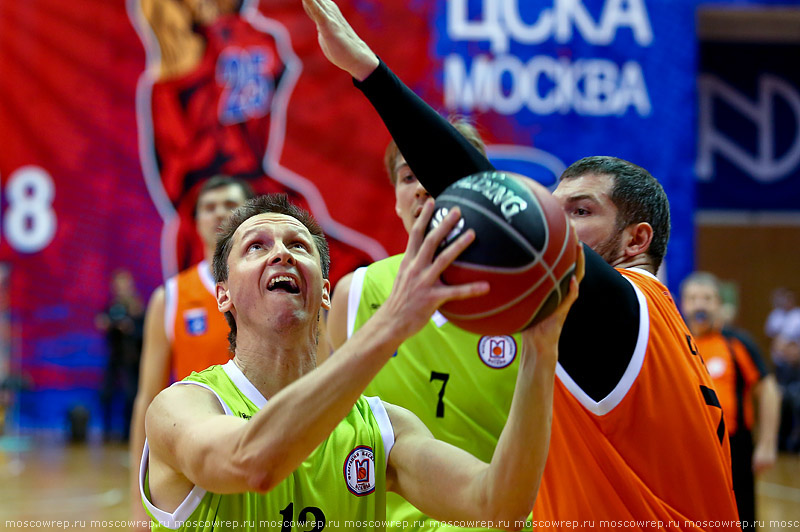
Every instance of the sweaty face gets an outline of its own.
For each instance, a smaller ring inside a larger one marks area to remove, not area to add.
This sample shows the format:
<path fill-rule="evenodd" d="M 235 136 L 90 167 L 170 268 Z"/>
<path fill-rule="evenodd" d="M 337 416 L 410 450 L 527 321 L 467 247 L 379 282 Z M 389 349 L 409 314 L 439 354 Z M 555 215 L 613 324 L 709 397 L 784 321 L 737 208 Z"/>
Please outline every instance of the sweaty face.
<path fill-rule="evenodd" d="M 402 156 L 398 156 L 395 162 L 394 168 L 396 205 L 395 206 L 396 213 L 401 220 L 407 232 L 409 233 L 416 219 L 419 215 L 425 202 L 430 196 L 423 186 L 418 181 Z"/>
<path fill-rule="evenodd" d="M 244 193 L 239 185 L 228 185 L 203 192 L 198 199 L 196 210 L 196 227 L 199 235 L 207 247 L 213 247 L 216 242 L 217 232 L 221 224 L 233 210 L 245 203 L 246 198 Z"/>
<path fill-rule="evenodd" d="M 681 295 L 681 310 L 692 333 L 696 335 L 704 334 L 710 330 L 720 317 L 720 313 L 722 306 L 718 291 L 713 285 L 703 283 L 691 282 L 684 286 Z"/>
<path fill-rule="evenodd" d="M 312 237 L 307 228 L 295 218 L 284 214 L 268 213 L 255 216 L 245 221 L 234 233 L 231 250 L 228 260 L 229 275 L 225 284 L 239 329 L 249 326 L 258 329 L 268 325 L 276 330 L 299 323 L 307 323 L 313 318 L 314 324 L 321 307 L 329 308 L 329 282 L 322 277 L 320 258 Z"/>
<path fill-rule="evenodd" d="M 618 230 L 616 220 L 618 210 L 611 200 L 610 195 L 613 184 L 612 178 L 607 175 L 586 174 L 581 176 L 562 180 L 552 195 L 562 206 L 576 229 L 578 238 L 596 252 L 607 262 L 612 265 L 619 263 L 624 257 L 622 246 L 623 231 Z"/>

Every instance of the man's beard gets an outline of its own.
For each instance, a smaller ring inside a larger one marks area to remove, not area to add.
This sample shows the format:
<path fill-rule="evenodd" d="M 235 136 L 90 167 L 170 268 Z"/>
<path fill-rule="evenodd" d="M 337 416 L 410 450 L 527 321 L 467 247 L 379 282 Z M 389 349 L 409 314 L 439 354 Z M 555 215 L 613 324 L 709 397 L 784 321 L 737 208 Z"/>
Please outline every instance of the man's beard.
<path fill-rule="evenodd" d="M 602 257 L 604 261 L 613 266 L 615 263 L 622 255 L 621 243 L 624 232 L 620 229 L 611 237 L 597 245 L 593 250 Z"/>

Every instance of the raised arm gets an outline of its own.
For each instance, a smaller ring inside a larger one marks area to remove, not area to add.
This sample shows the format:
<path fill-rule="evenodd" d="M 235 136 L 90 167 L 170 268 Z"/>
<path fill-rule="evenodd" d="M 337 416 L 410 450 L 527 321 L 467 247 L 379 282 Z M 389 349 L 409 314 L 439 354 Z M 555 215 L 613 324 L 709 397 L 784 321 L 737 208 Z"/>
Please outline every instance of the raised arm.
<path fill-rule="evenodd" d="M 319 41 L 327 58 L 334 64 L 351 74 L 359 88 L 378 112 L 413 172 L 428 192 L 435 196 L 457 179 L 481 171 L 494 169 L 491 163 L 450 124 L 415 94 L 381 62 L 355 33 L 332 0 L 303 0 L 303 5 L 317 27 Z M 638 338 L 639 310 L 637 297 L 631 284 L 595 253 L 586 248 L 586 275 L 581 288 L 582 296 L 571 312 L 559 347 L 561 364 L 580 387 L 597 402 L 603 399 L 616 387 L 631 359 Z M 594 338 L 596 351 L 605 356 L 589 356 L 581 339 L 587 337 Z"/>
<path fill-rule="evenodd" d="M 568 309 L 577 296 L 578 281 L 573 278 L 569 294 L 556 313 L 533 328 L 523 332 L 523 346 L 516 386 L 508 418 L 489 465 L 462 450 L 434 439 L 424 426 L 413 414 L 397 407 L 386 406 L 395 430 L 395 444 L 389 459 L 389 488 L 398 492 L 424 512 L 441 521 L 487 521 L 473 526 L 519 529 L 531 511 L 537 495 L 548 452 L 552 413 L 554 377 L 558 354 L 558 340 Z"/>
<path fill-rule="evenodd" d="M 294 470 L 330 433 L 351 408 L 364 389 L 404 339 L 418 331 L 440 305 L 449 300 L 477 296 L 489 290 L 486 282 L 449 286 L 440 283 L 439 275 L 474 238 L 474 232 L 468 231 L 434 258 L 434 251 L 458 220 L 458 212 L 446 218 L 443 224 L 424 237 L 425 228 L 433 210 L 433 201 L 428 201 L 414 226 L 392 293 L 378 312 L 330 360 L 280 391 L 248 422 L 224 415 L 209 393 L 202 389 L 188 386 L 173 387 L 161 393 L 148 412 L 147 431 L 153 461 L 176 483 L 193 484 L 217 493 L 253 491 L 268 492 Z M 169 506 L 180 501 L 166 501 Z"/>
<path fill-rule="evenodd" d="M 305 10 L 316 24 L 320 45 L 327 58 L 335 65 L 348 72 L 379 114 L 413 172 L 429 193 L 435 197 L 450 184 L 460 178 L 481 171 L 494 169 L 490 162 L 447 121 L 414 93 L 383 64 L 351 27 L 332 0 L 302 0 Z"/>

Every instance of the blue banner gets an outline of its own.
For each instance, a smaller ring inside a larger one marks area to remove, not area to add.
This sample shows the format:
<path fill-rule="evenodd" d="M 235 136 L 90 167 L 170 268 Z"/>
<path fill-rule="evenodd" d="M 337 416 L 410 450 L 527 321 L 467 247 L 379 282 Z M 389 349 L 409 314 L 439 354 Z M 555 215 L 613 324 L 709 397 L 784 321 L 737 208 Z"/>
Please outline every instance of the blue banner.
<path fill-rule="evenodd" d="M 700 48 L 700 74 L 698 84 L 700 114 L 697 162 L 698 192 L 698 207 L 707 210 L 767 211 L 800 211 L 800 74 L 793 59 L 800 56 L 800 43 L 757 43 L 703 42 Z"/>
<path fill-rule="evenodd" d="M 693 233 L 692 229 L 696 46 L 694 1 L 658 0 L 589 0 L 530 2 L 519 0 L 440 0 L 435 17 L 433 53 L 442 63 L 440 79 L 446 111 L 478 116 L 479 125 L 490 129 L 491 136 L 501 149 L 489 148 L 495 161 L 500 150 L 500 166 L 531 175 L 548 186 L 553 184 L 559 170 L 584 156 L 610 155 L 626 159 L 649 170 L 663 185 L 671 201 L 672 235 L 666 260 L 669 280 L 673 285 L 691 271 L 693 264 Z"/>

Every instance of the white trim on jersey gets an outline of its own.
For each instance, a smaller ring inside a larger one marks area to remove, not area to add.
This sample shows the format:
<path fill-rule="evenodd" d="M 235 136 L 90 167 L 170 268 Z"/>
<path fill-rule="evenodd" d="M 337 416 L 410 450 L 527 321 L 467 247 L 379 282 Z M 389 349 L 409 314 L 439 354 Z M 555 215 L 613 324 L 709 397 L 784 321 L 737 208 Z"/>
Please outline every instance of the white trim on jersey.
<path fill-rule="evenodd" d="M 362 293 L 365 276 L 367 271 L 367 267 L 360 267 L 353 272 L 348 297 L 347 320 L 347 336 L 348 340 L 354 334 L 356 319 Z"/>
<path fill-rule="evenodd" d="M 638 267 L 632 267 L 630 268 L 626 268 L 626 270 L 633 271 L 642 274 L 655 280 L 663 284 L 661 280 L 657 276 L 646 270 Z"/>
<path fill-rule="evenodd" d="M 370 397 L 364 396 L 370 407 L 378 425 L 380 431 L 384 446 L 385 466 L 388 467 L 388 463 L 389 455 L 393 447 L 395 441 L 393 429 L 391 422 L 382 400 L 378 397 Z"/>
<path fill-rule="evenodd" d="M 204 260 L 197 264 L 199 276 L 201 281 L 208 291 L 216 301 L 216 284 L 213 278 L 208 262 Z"/>
<path fill-rule="evenodd" d="M 267 404 L 267 400 L 247 378 L 232 359 L 224 365 L 223 368 L 228 377 L 232 380 L 235 386 L 259 409 L 263 408 Z"/>
<path fill-rule="evenodd" d="M 448 320 L 448 319 L 437 310 L 433 314 L 431 318 L 431 319 L 438 328 L 440 328 L 449 321 Z"/>
<path fill-rule="evenodd" d="M 165 294 L 164 324 L 166 336 L 171 345 L 174 341 L 174 337 L 175 323 L 177 311 L 178 298 L 177 291 L 177 279 L 173 276 L 167 280 L 164 286 Z"/>
<path fill-rule="evenodd" d="M 607 414 L 620 404 L 634 383 L 642 368 L 647 348 L 649 337 L 649 320 L 648 305 L 644 295 L 638 287 L 633 282 L 626 278 L 634 288 L 639 304 L 640 319 L 637 342 L 631 359 L 623 375 L 620 380 L 608 396 L 597 402 L 593 399 L 580 388 L 559 363 L 556 369 L 556 374 L 567 389 L 583 406 L 596 415 L 601 416 Z"/>
<path fill-rule="evenodd" d="M 140 465 L 139 482 L 140 495 L 146 507 L 154 518 L 164 527 L 175 530 L 181 527 L 199 505 L 207 491 L 199 486 L 195 485 L 187 496 L 172 513 L 159 509 L 145 496 L 144 483 L 149 462 L 149 443 L 145 440 L 142 458 Z M 217 393 L 206 384 L 192 381 L 179 381 L 171 385 L 195 385 L 207 389 L 213 393 L 219 401 L 226 414 L 232 416 L 233 412 Z"/>

